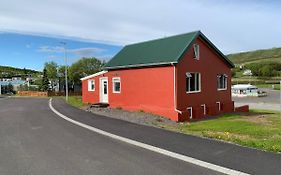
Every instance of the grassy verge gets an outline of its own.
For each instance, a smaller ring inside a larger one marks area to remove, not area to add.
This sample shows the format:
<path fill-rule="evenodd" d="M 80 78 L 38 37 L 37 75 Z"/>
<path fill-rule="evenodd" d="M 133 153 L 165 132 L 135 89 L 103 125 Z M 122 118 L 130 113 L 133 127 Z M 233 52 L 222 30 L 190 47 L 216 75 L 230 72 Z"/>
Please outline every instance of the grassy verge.
<path fill-rule="evenodd" d="M 69 96 L 68 98 L 68 102 L 67 103 L 75 107 L 80 108 L 84 106 L 84 104 L 82 102 L 82 97 L 80 96 Z"/>
<path fill-rule="evenodd" d="M 214 119 L 207 120 L 189 123 L 185 123 L 171 124 L 160 122 L 155 122 L 154 125 L 166 129 L 187 134 L 197 135 L 197 136 L 217 139 L 226 141 L 249 147 L 255 148 L 267 151 L 276 152 L 281 152 L 281 117 L 280 112 L 265 110 L 251 110 L 250 113 L 244 114 L 228 114 L 218 118 Z M 82 96 L 70 96 L 69 99 L 68 104 L 80 108 L 83 106 L 82 100 Z"/>
<path fill-rule="evenodd" d="M 164 124 L 159 127 L 187 134 L 197 135 L 202 137 L 213 138 L 230 142 L 249 147 L 261 149 L 266 151 L 277 152 L 281 152 L 281 118 L 280 114 L 276 112 L 264 111 L 255 111 L 248 114 L 230 114 L 214 119 L 189 123 L 178 124 L 173 126 Z"/>
<path fill-rule="evenodd" d="M 280 84 L 257 84 L 256 86 L 259 88 L 270 88 L 276 90 L 280 90 Z"/>

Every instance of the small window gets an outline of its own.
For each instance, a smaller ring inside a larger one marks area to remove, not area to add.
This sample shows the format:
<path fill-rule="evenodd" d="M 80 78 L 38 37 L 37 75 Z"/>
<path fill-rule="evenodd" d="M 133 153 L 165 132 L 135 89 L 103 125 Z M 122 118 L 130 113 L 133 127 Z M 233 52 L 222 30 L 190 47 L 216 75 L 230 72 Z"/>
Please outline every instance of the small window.
<path fill-rule="evenodd" d="M 120 93 L 121 91 L 121 82 L 119 77 L 114 78 L 112 79 L 113 85 L 113 93 Z"/>
<path fill-rule="evenodd" d="M 88 91 L 95 91 L 95 81 L 93 80 L 88 80 Z"/>
<path fill-rule="evenodd" d="M 191 73 L 187 72 L 186 75 L 186 91 L 187 93 L 200 92 L 201 88 L 200 85 L 201 87 L 201 77 L 200 73 Z"/>
<path fill-rule="evenodd" d="M 194 54 L 194 59 L 199 60 L 200 54 L 200 48 L 198 44 L 194 44 L 193 46 Z"/>
<path fill-rule="evenodd" d="M 227 88 L 227 75 L 225 74 L 221 74 L 217 75 L 217 89 L 220 90 L 226 90 Z"/>
<path fill-rule="evenodd" d="M 188 107 L 187 110 L 190 120 L 191 119 L 193 118 L 193 112 L 192 107 Z"/>

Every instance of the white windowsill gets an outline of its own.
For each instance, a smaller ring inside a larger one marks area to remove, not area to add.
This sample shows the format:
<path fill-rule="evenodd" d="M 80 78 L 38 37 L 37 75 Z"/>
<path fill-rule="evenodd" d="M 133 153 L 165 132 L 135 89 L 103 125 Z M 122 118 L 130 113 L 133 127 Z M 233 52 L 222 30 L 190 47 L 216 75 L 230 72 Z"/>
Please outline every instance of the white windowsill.
<path fill-rule="evenodd" d="M 187 94 L 200 93 L 201 91 L 202 90 L 198 91 L 194 91 L 186 92 L 186 94 Z"/>
<path fill-rule="evenodd" d="M 223 91 L 228 89 L 226 88 L 224 89 L 216 89 L 219 91 Z"/>

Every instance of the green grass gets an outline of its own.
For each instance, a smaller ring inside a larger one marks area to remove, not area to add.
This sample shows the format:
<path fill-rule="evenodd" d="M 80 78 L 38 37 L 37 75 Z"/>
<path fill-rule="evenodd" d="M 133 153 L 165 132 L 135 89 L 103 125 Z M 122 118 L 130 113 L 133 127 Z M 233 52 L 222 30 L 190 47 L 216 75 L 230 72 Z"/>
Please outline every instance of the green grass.
<path fill-rule="evenodd" d="M 80 96 L 69 96 L 68 98 L 68 102 L 67 103 L 75 107 L 80 108 L 84 106 L 83 102 L 82 101 L 82 97 Z M 65 98 L 64 96 L 63 98 Z"/>
<path fill-rule="evenodd" d="M 276 90 L 280 90 L 280 84 L 257 84 L 256 86 L 259 88 L 271 88 L 271 90 L 273 85 L 275 87 L 272 89 Z"/>
<path fill-rule="evenodd" d="M 274 152 L 281 152 L 281 116 L 278 112 L 270 111 L 255 111 L 248 114 L 230 114 L 214 119 L 196 122 L 179 124 L 174 126 L 163 125 L 162 127 L 182 133 L 191 134 L 203 137 L 213 138 L 230 142 L 249 147 L 251 147 Z"/>

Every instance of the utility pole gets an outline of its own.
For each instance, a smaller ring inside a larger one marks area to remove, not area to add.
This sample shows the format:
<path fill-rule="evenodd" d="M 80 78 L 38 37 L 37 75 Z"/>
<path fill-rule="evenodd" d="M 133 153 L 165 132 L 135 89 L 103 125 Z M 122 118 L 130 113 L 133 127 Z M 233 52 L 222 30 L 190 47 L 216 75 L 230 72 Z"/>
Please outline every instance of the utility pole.
<path fill-rule="evenodd" d="M 64 42 L 60 42 L 63 46 L 64 50 L 65 62 L 65 98 L 67 102 L 68 100 L 68 78 L 67 73 L 68 75 L 67 70 L 68 66 L 67 65 L 67 55 L 66 44 L 68 43 Z"/>

